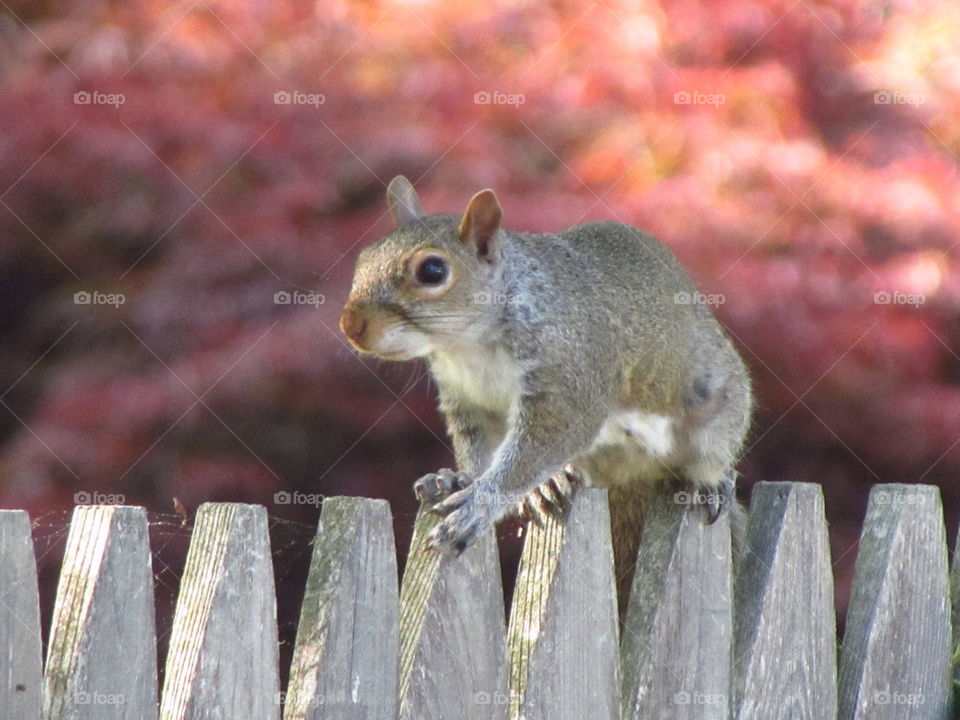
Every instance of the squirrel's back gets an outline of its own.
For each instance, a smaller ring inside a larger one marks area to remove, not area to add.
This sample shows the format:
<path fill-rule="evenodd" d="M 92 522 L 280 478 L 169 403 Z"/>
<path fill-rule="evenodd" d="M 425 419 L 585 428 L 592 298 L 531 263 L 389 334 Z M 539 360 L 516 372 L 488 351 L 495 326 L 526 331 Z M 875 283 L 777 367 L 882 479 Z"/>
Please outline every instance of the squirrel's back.
<path fill-rule="evenodd" d="M 504 249 L 510 256 L 508 266 L 520 298 L 535 311 L 556 324 L 563 317 L 564 338 L 582 354 L 602 346 L 621 348 L 616 354 L 629 364 L 662 369 L 662 379 L 671 384 L 674 377 L 679 392 L 695 380 L 687 375 L 701 371 L 704 356 L 730 356 L 730 365 L 740 364 L 735 351 L 673 252 L 653 236 L 637 228 L 610 221 L 597 221 L 578 225 L 556 234 L 506 233 Z"/>

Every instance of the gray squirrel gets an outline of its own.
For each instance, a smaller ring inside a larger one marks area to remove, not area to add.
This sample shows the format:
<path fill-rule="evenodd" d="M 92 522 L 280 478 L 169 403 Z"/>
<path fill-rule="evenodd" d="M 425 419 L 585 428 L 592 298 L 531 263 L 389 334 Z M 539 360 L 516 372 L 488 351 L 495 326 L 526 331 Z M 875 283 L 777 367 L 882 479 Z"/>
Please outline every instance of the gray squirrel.
<path fill-rule="evenodd" d="M 740 513 L 734 497 L 735 469 L 750 421 L 752 398 L 746 366 L 671 251 L 648 233 L 616 222 L 588 222 L 552 235 L 518 232 L 501 228 L 502 208 L 493 190 L 475 193 L 463 215 L 425 215 L 412 184 L 400 175 L 387 186 L 387 201 L 397 229 L 361 252 L 339 326 L 356 349 L 392 361 L 426 358 L 439 393 L 439 403 L 453 443 L 457 470 L 442 469 L 415 482 L 417 496 L 443 517 L 431 533 L 431 547 L 461 551 L 481 533 L 515 509 L 532 518 L 564 509 L 578 484 L 608 487 L 617 572 L 621 588 L 629 585 L 646 507 L 654 494 L 679 491 L 705 505 L 708 523 L 728 509 Z"/>

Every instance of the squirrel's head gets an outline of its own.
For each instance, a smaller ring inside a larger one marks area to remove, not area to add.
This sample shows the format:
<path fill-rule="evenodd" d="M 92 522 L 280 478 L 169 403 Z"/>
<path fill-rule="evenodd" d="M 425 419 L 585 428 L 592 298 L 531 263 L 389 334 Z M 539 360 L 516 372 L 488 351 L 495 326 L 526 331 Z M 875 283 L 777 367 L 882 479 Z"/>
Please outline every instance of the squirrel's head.
<path fill-rule="evenodd" d="M 396 176 L 387 187 L 388 206 L 396 226 L 394 231 L 362 251 L 357 261 L 352 288 L 340 319 L 340 328 L 357 349 L 391 360 L 406 360 L 476 341 L 490 325 L 495 308 L 488 300 L 495 291 L 501 263 L 500 222 L 502 210 L 494 191 L 487 189 L 473 195 L 462 218 L 451 215 L 425 216 L 413 185 L 404 176 Z"/>

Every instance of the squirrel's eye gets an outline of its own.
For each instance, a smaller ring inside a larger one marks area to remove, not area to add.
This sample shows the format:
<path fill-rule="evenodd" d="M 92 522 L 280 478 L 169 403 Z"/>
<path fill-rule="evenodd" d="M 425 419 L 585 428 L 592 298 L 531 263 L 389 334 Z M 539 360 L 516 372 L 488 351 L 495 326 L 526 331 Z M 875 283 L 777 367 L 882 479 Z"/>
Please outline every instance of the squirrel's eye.
<path fill-rule="evenodd" d="M 438 285 L 444 282 L 448 275 L 448 267 L 446 262 L 443 258 L 436 256 L 429 256 L 420 263 L 416 270 L 416 280 L 423 285 Z"/>

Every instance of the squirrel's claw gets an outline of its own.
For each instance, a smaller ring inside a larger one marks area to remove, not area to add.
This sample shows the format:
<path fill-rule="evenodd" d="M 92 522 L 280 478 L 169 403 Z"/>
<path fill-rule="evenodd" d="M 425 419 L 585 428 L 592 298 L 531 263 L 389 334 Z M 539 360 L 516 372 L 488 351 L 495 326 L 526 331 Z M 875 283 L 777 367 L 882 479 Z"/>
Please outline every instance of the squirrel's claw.
<path fill-rule="evenodd" d="M 521 509 L 520 517 L 528 522 L 532 522 L 539 527 L 544 527 L 547 518 L 552 512 L 547 503 L 537 488 L 526 495 L 519 504 Z"/>
<path fill-rule="evenodd" d="M 548 484 L 554 494 L 557 498 L 562 510 L 565 511 L 571 503 L 575 493 L 579 488 L 588 485 L 585 477 L 577 467 L 571 463 L 566 463 L 562 468 L 549 479 Z"/>
<path fill-rule="evenodd" d="M 519 517 L 526 521 L 532 521 L 539 526 L 543 526 L 547 518 L 551 516 L 559 517 L 566 513 L 578 488 L 586 484 L 583 475 L 574 465 L 567 463 L 544 483 L 527 494 L 519 504 L 518 513 Z"/>
<path fill-rule="evenodd" d="M 479 494 L 475 485 L 470 485 L 462 490 L 455 492 L 432 507 L 429 512 L 443 516 L 441 520 L 431 531 L 427 544 L 428 549 L 439 551 L 449 548 L 459 554 L 472 544 L 478 535 L 493 523 L 495 516 L 493 509 Z"/>
<path fill-rule="evenodd" d="M 419 502 L 435 502 L 469 486 L 472 482 L 472 478 L 465 472 L 443 468 L 434 473 L 430 473 L 417 480 L 414 484 L 414 492 Z"/>
<path fill-rule="evenodd" d="M 717 489 L 707 495 L 707 525 L 715 523 L 724 513 L 728 511 L 730 506 L 735 500 L 735 480 L 732 474 L 727 474 L 722 479 Z"/>

